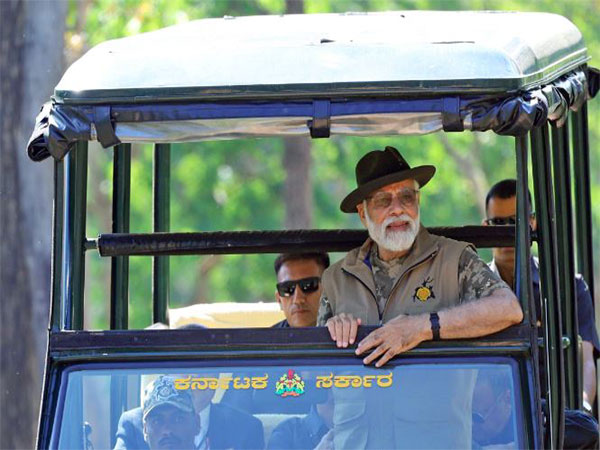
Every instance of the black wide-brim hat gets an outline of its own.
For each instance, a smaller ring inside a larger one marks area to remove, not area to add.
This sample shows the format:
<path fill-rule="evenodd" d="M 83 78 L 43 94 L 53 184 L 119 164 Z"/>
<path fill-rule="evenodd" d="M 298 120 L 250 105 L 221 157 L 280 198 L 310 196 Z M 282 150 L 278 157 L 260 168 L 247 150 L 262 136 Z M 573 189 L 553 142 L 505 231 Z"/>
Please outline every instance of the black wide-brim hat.
<path fill-rule="evenodd" d="M 419 183 L 419 187 L 423 187 L 433 176 L 436 170 L 434 166 L 427 165 L 411 168 L 395 147 L 387 146 L 383 151 L 379 150 L 375 150 L 368 153 L 361 158 L 357 164 L 356 169 L 356 174 L 357 188 L 345 197 L 340 206 L 341 210 L 346 213 L 353 213 L 357 212 L 356 206 L 375 190 L 393 183 L 408 179 L 414 179 Z"/>

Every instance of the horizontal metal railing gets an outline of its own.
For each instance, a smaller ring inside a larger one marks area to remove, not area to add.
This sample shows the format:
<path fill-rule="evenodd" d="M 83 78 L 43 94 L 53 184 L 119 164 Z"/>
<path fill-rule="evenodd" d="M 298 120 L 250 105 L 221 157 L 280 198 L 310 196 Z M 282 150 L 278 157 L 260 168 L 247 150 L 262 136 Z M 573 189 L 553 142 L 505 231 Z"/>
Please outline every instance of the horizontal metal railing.
<path fill-rule="evenodd" d="M 120 233 L 102 234 L 95 240 L 89 240 L 86 247 L 90 249 L 97 248 L 101 256 L 105 257 L 143 255 L 150 256 L 169 255 L 217 254 L 279 253 L 284 252 L 312 252 L 316 251 L 339 252 L 346 251 L 359 246 L 365 241 L 368 235 L 366 230 L 343 229 L 345 230 L 304 230 L 258 231 L 205 232 L 185 233 L 158 233 L 130 234 Z M 464 226 L 462 227 L 444 227 L 428 228 L 429 233 L 472 243 L 478 248 L 499 247 L 511 247 L 515 245 L 515 226 Z"/>

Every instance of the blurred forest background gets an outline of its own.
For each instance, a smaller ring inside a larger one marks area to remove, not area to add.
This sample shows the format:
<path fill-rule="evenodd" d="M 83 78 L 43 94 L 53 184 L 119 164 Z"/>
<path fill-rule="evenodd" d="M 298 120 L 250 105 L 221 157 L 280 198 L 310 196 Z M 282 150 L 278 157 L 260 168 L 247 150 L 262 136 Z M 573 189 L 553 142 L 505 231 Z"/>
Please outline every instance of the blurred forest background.
<path fill-rule="evenodd" d="M 38 165 L 27 161 L 24 150 L 39 106 L 48 99 L 63 70 L 89 49 L 102 41 L 128 36 L 199 18 L 267 14 L 429 9 L 438 10 L 509 10 L 553 12 L 566 16 L 582 30 L 594 66 L 600 66 L 600 2 L 596 0 L 555 1 L 477 0 L 379 0 L 361 1 L 315 0 L 196 1 L 188 0 L 140 1 L 128 0 L 85 0 L 65 2 L 1 1 L 2 15 L 2 220 L 2 386 L 0 432 L 0 448 L 33 448 L 45 349 L 50 272 L 52 163 L 48 160 Z M 411 165 L 432 164 L 439 168 L 434 181 L 423 190 L 421 219 L 426 226 L 479 224 L 484 216 L 484 197 L 491 184 L 515 174 L 514 140 L 489 133 L 466 133 L 415 137 L 363 138 L 338 137 L 312 141 L 303 138 L 226 141 L 174 145 L 171 154 L 171 231 L 253 230 L 303 228 L 359 228 L 357 217 L 339 212 L 339 201 L 355 186 L 354 165 L 365 152 L 391 144 L 399 148 Z M 274 301 L 273 255 L 170 257 L 170 307 L 178 307 L 196 303 Z M 87 237 L 111 231 L 112 150 L 90 145 Z M 152 147 L 147 145 L 133 145 L 132 158 L 131 232 L 150 232 L 152 225 Z M 86 329 L 109 329 L 110 262 L 89 251 L 86 257 Z M 134 256 L 130 260 L 130 295 L 129 328 L 142 328 L 151 324 L 151 258 Z M 590 133 L 596 300 L 600 295 L 600 101 L 590 103 Z"/>

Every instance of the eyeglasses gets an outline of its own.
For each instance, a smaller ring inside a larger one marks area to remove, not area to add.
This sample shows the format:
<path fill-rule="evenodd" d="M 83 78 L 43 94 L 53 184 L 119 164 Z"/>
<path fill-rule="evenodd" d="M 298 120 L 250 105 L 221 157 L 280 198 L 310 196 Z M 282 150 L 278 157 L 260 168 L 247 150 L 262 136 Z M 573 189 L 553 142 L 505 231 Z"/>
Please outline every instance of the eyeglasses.
<path fill-rule="evenodd" d="M 371 201 L 374 208 L 379 209 L 386 209 L 393 203 L 394 196 L 397 197 L 401 205 L 407 208 L 411 208 L 416 204 L 419 191 L 410 188 L 406 188 L 398 191 L 394 194 L 390 192 L 380 192 L 366 198 Z"/>
<path fill-rule="evenodd" d="M 291 297 L 294 293 L 297 285 L 299 286 L 303 293 L 308 294 L 316 291 L 319 287 L 320 277 L 309 277 L 304 279 L 286 281 L 279 283 L 276 285 L 279 295 L 283 297 Z"/>
<path fill-rule="evenodd" d="M 488 225 L 494 226 L 511 225 L 515 225 L 516 223 L 516 216 L 512 215 L 514 216 L 504 217 L 499 217 L 489 218 L 485 219 L 485 223 Z"/>

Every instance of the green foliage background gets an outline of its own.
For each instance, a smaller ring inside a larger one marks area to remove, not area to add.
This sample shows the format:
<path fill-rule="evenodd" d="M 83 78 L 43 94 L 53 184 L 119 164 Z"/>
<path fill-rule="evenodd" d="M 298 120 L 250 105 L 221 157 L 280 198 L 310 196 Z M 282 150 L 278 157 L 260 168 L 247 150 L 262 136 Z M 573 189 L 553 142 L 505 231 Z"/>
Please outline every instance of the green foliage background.
<path fill-rule="evenodd" d="M 354 186 L 354 164 L 368 150 L 392 144 L 399 148 L 411 165 L 433 164 L 439 169 L 434 180 L 423 192 L 422 222 L 426 225 L 456 225 L 481 223 L 483 199 L 476 195 L 475 182 L 487 187 L 501 179 L 514 176 L 514 140 L 489 133 L 464 133 L 415 137 L 365 138 L 338 137 L 312 141 L 313 228 L 356 228 L 361 226 L 355 216 L 339 212 L 339 202 Z M 171 166 L 171 231 L 251 230 L 282 229 L 285 215 L 282 192 L 286 174 L 282 164 L 283 142 L 278 138 L 173 145 Z M 205 17 L 285 13 L 285 0 L 219 1 L 163 0 L 149 1 L 117 0 L 71 1 L 67 25 L 66 45 L 70 55 L 76 56 L 100 42 Z M 273 301 L 274 286 L 273 255 L 171 257 L 171 306 L 182 306 L 199 302 L 240 301 Z M 424 0 L 406 1 L 384 0 L 357 1 L 304 0 L 306 13 L 428 9 L 441 10 L 475 10 L 486 9 L 554 12 L 568 17 L 583 33 L 594 66 L 600 66 L 600 2 L 583 0 L 565 2 L 500 0 L 496 1 Z M 88 237 L 111 230 L 112 152 L 92 146 L 90 152 Z M 152 220 L 152 146 L 134 144 L 132 155 L 131 232 L 150 232 Z M 110 261 L 88 252 L 86 282 L 86 329 L 108 328 Z M 133 256 L 130 260 L 130 328 L 140 328 L 151 324 L 151 258 Z M 590 127 L 592 191 L 596 274 L 596 285 L 600 285 L 600 133 L 600 101 L 590 103 Z M 475 181 L 467 176 L 460 158 L 467 158 L 476 168 L 480 177 Z M 448 153 L 448 145 L 456 152 L 452 158 Z"/>

